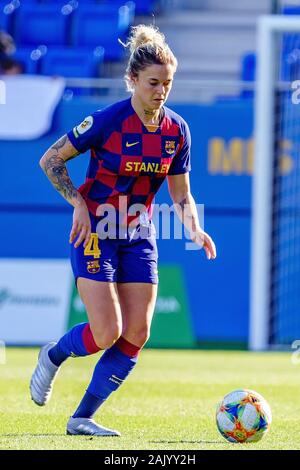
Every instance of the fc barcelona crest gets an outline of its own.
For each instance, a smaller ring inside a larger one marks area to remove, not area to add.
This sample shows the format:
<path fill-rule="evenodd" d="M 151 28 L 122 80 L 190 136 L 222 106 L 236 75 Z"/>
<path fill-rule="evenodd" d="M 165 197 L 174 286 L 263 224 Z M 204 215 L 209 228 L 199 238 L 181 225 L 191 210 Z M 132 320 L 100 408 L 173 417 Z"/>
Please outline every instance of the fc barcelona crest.
<path fill-rule="evenodd" d="M 169 154 L 170 154 L 174 153 L 175 149 L 175 146 L 176 142 L 172 140 L 173 141 L 166 141 L 165 144 L 165 151 Z"/>
<path fill-rule="evenodd" d="M 91 274 L 95 274 L 99 272 L 100 271 L 100 267 L 99 260 L 94 260 L 92 261 L 87 261 L 87 271 Z"/>

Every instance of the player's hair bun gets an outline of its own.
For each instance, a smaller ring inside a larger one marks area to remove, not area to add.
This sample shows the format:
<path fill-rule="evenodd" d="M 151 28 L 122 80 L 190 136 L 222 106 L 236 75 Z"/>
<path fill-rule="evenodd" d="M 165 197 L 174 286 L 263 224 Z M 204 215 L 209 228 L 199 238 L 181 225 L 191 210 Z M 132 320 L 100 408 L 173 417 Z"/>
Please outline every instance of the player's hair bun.
<path fill-rule="evenodd" d="M 148 26 L 141 24 L 131 28 L 131 33 L 126 43 L 123 43 L 119 40 L 123 46 L 129 49 L 130 55 L 125 75 L 125 80 L 128 91 L 133 91 L 132 78 L 138 76 L 139 72 L 154 64 L 162 65 L 167 64 L 171 64 L 174 68 L 174 74 L 177 68 L 177 60 L 165 40 L 165 36 L 153 25 Z"/>
<path fill-rule="evenodd" d="M 131 28 L 131 33 L 127 41 L 124 45 L 125 47 L 129 48 L 131 55 L 138 48 L 144 45 L 149 44 L 159 46 L 163 48 L 166 44 L 165 41 L 165 37 L 156 27 L 152 25 L 148 26 L 141 24 Z"/>

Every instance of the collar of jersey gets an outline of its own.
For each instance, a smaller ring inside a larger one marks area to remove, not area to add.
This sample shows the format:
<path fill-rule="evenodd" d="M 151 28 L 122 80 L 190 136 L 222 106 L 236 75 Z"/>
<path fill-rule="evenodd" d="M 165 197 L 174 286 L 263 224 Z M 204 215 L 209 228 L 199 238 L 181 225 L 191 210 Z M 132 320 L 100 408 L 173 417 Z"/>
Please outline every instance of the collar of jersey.
<path fill-rule="evenodd" d="M 143 132 L 151 134 L 160 134 L 162 126 L 166 113 L 164 106 L 160 109 L 162 110 L 160 122 L 158 128 L 153 132 L 149 131 L 140 118 L 134 109 L 131 102 L 131 96 L 129 99 L 129 104 L 133 113 L 134 114 L 135 114 L 141 123 L 142 124 Z"/>

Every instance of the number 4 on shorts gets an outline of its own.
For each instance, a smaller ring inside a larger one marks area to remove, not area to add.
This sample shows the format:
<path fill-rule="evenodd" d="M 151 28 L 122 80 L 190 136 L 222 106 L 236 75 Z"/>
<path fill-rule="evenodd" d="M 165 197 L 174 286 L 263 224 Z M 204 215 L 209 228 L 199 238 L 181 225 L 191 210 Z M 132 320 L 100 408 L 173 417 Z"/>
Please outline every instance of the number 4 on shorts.
<path fill-rule="evenodd" d="M 101 252 L 100 248 L 99 247 L 99 243 L 98 234 L 96 233 L 92 233 L 88 244 L 84 250 L 84 255 L 87 256 L 92 256 L 95 258 L 93 259 L 100 258 Z"/>

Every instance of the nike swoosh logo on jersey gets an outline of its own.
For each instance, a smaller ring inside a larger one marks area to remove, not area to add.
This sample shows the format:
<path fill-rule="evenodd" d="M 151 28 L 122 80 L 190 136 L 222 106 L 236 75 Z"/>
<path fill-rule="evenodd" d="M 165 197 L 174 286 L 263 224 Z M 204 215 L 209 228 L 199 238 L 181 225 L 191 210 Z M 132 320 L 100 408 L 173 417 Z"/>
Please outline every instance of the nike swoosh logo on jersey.
<path fill-rule="evenodd" d="M 126 142 L 126 147 L 131 147 L 135 145 L 139 144 L 139 140 L 138 142 L 130 143 Z"/>

